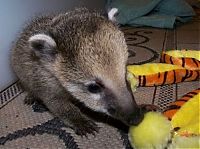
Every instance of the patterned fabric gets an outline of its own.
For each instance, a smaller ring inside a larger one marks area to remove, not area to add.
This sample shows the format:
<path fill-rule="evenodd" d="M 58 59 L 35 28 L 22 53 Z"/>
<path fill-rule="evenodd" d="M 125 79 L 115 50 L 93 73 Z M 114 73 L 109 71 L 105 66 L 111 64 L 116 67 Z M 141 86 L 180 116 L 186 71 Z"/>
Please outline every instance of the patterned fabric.
<path fill-rule="evenodd" d="M 17 83 L 0 93 L 0 148 L 7 149 L 25 149 L 34 148 L 45 149 L 43 148 L 54 149 L 58 148 L 61 149 L 67 148 L 72 149 L 123 149 L 121 148 L 131 149 L 130 145 L 128 141 L 127 131 L 122 130 L 118 127 L 114 127 L 105 123 L 97 122 L 100 128 L 99 132 L 94 136 L 90 134 L 87 138 L 78 136 L 74 133 L 72 129 L 66 127 L 58 118 L 54 118 L 48 111 L 38 105 L 28 106 L 23 104 L 23 100 L 26 95 L 26 93 L 22 91 L 19 84 Z M 177 45 L 175 41 L 177 32 L 176 30 L 170 31 L 162 29 L 124 27 L 122 29 L 125 34 L 129 49 L 129 64 L 142 64 L 150 62 L 158 62 L 162 49 L 172 48 L 176 48 Z M 139 87 L 134 94 L 136 100 L 139 104 L 148 103 L 158 105 L 163 111 L 169 102 L 170 103 L 190 91 L 199 87 L 199 82 L 186 82 L 177 84 L 154 87 Z"/>

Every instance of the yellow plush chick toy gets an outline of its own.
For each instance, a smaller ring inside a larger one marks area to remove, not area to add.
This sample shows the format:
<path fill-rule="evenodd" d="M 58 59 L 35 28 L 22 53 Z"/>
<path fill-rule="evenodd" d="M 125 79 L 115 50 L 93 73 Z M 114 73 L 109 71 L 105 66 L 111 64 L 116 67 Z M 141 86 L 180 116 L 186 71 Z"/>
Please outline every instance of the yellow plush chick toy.
<path fill-rule="evenodd" d="M 137 126 L 131 126 L 129 130 L 129 139 L 131 144 L 134 149 L 164 149 L 166 146 L 169 139 L 170 141 L 171 135 L 171 131 L 172 129 L 170 121 L 160 113 L 156 112 L 149 112 L 145 114 L 144 117 L 143 121 Z"/>
<path fill-rule="evenodd" d="M 199 106 L 200 100 L 200 89 L 198 89 L 188 93 L 170 105 L 173 105 L 163 113 L 154 112 L 150 112 L 146 113 L 142 122 L 137 126 L 131 126 L 129 130 L 129 139 L 131 144 L 134 149 L 191 149 L 200 149 L 200 104 Z M 176 111 L 172 108 L 176 106 Z M 177 110 L 178 105 L 179 109 Z"/>

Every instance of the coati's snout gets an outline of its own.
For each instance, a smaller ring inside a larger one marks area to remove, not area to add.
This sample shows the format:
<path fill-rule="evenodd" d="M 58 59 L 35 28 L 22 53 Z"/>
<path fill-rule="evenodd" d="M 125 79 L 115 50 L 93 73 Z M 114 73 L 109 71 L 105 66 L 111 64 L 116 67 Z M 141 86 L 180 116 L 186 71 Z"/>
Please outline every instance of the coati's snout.
<path fill-rule="evenodd" d="M 132 125 L 136 125 L 138 124 L 142 121 L 144 114 L 143 110 L 139 107 L 135 101 L 134 97 L 130 90 L 128 88 L 126 83 L 119 83 L 119 85 L 116 84 L 112 82 L 96 80 L 89 83 L 86 83 L 86 88 L 85 93 L 84 91 L 85 96 L 84 101 L 82 99 L 82 101 L 87 107 L 91 108 L 96 111 L 105 113 L 121 121 L 125 124 L 129 126 Z M 79 94 L 83 94 L 83 92 Z M 89 94 L 85 94 L 86 92 Z M 120 81 L 123 82 L 123 81 L 124 80 Z"/>
<path fill-rule="evenodd" d="M 125 88 L 120 91 L 119 92 L 118 96 L 114 97 L 111 104 L 108 105 L 108 113 L 114 117 L 120 120 L 124 123 L 129 126 L 131 125 L 135 125 L 139 124 L 142 120 L 144 116 L 144 112 L 142 110 L 137 104 L 135 101 L 134 96 L 130 93 L 128 89 Z"/>
<path fill-rule="evenodd" d="M 140 123 L 142 121 L 143 117 L 143 112 L 139 107 L 135 101 L 133 96 L 129 90 L 128 89 L 126 85 L 119 85 L 121 86 L 114 85 L 110 85 L 113 87 L 109 87 L 109 85 L 98 80 L 93 80 L 95 81 L 85 81 L 88 83 L 71 83 L 68 87 L 68 89 L 72 94 L 75 97 L 87 107 L 95 111 L 104 113 L 109 115 L 112 117 L 122 121 L 124 123 L 129 126 L 132 125 L 136 125 Z"/>

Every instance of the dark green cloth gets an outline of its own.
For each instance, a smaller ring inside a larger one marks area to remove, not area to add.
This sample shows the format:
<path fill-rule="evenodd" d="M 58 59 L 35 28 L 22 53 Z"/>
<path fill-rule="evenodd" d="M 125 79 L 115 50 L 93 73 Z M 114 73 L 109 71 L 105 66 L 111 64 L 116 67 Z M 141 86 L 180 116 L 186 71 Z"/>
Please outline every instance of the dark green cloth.
<path fill-rule="evenodd" d="M 195 14 L 195 13 L 192 8 L 188 3 L 183 0 L 108 0 L 107 3 L 107 7 L 108 9 L 117 8 L 118 12 L 116 16 L 116 21 L 120 24 L 124 25 L 137 26 L 149 26 L 163 28 L 172 28 L 177 24 L 188 22 Z"/>

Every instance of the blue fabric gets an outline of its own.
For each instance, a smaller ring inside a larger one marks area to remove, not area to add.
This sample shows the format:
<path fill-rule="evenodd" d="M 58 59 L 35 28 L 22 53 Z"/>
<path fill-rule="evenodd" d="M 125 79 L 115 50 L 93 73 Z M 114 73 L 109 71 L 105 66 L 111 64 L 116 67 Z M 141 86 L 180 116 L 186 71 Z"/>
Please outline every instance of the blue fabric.
<path fill-rule="evenodd" d="M 133 26 L 149 26 L 163 28 L 173 28 L 176 24 L 180 23 L 184 23 L 190 20 L 195 14 L 192 8 L 189 4 L 183 0 L 107 0 L 107 5 L 108 9 L 114 8 L 118 8 L 118 13 L 115 17 L 118 23 L 123 25 L 127 24 Z"/>

